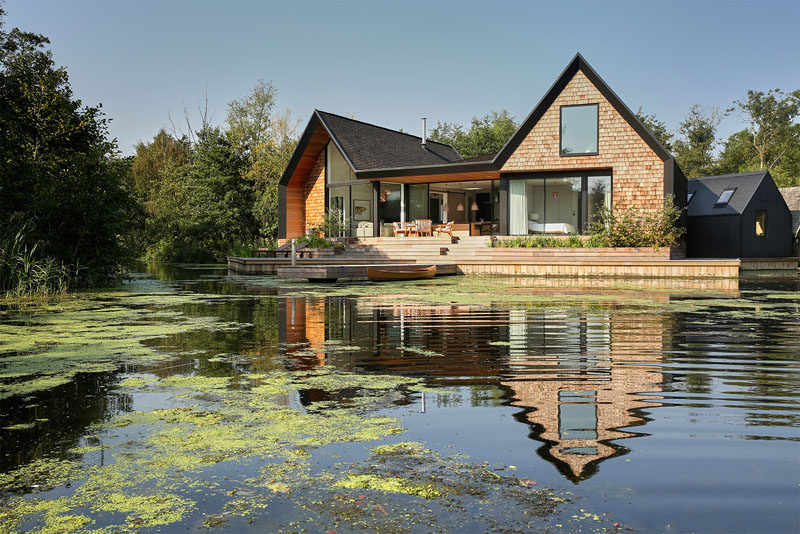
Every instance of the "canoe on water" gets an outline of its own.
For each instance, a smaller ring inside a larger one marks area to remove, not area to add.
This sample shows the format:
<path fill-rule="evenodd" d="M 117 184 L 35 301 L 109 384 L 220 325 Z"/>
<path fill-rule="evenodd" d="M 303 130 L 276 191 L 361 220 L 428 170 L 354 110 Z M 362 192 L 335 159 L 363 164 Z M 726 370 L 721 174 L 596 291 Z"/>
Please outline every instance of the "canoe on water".
<path fill-rule="evenodd" d="M 432 278 L 436 275 L 436 265 L 417 269 L 393 270 L 387 270 L 368 267 L 367 274 L 370 281 L 391 281 L 412 280 Z"/>

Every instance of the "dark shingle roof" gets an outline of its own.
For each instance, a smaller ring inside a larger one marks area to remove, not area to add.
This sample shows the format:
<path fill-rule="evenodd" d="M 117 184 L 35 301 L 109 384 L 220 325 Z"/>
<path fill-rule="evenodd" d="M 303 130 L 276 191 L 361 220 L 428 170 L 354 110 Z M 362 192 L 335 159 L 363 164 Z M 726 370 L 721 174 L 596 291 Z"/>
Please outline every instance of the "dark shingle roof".
<path fill-rule="evenodd" d="M 688 180 L 688 193 L 696 193 L 688 205 L 688 216 L 734 215 L 743 213 L 755 192 L 769 171 L 759 171 L 746 173 L 704 177 Z M 715 207 L 715 203 L 725 189 L 737 189 L 726 205 Z"/>
<path fill-rule="evenodd" d="M 424 150 L 421 145 L 421 138 L 419 137 L 325 112 L 317 110 L 318 115 L 357 171 L 365 170 L 446 164 L 461 161 L 461 157 L 453 147 L 428 140 Z"/>

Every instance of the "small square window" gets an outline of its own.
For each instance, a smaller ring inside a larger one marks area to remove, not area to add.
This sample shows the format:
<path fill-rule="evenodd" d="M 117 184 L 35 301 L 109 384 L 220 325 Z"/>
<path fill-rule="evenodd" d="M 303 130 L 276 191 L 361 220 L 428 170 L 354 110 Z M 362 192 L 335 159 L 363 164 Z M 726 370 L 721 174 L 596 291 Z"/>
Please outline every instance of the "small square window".
<path fill-rule="evenodd" d="M 735 192 L 736 188 L 728 189 L 723 191 L 715 203 L 715 207 L 718 206 L 724 206 L 728 204 L 731 198 Z"/>
<path fill-rule="evenodd" d="M 767 221 L 767 211 L 756 211 L 755 216 L 755 237 L 766 237 Z"/>
<path fill-rule="evenodd" d="M 561 106 L 560 111 L 560 156 L 584 155 L 598 155 L 598 104 L 584 105 Z"/>
<path fill-rule="evenodd" d="M 689 192 L 687 198 L 687 206 L 690 203 L 695 193 L 693 192 Z"/>

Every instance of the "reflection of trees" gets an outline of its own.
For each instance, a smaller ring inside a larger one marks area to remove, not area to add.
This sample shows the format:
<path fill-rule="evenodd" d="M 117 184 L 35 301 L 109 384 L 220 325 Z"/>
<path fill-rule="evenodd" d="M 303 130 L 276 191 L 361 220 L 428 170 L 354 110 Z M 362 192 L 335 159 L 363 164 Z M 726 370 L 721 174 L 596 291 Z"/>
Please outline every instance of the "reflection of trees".
<path fill-rule="evenodd" d="M 131 404 L 130 396 L 110 391 L 116 380 L 116 373 L 78 374 L 70 383 L 26 397 L 13 397 L 0 401 L 0 472 L 5 472 L 17 466 L 45 457 L 66 457 L 68 450 L 78 445 L 80 439 L 91 425 L 102 422 L 109 413 L 127 409 Z M 34 429 L 6 430 L 2 427 L 35 422 Z"/>

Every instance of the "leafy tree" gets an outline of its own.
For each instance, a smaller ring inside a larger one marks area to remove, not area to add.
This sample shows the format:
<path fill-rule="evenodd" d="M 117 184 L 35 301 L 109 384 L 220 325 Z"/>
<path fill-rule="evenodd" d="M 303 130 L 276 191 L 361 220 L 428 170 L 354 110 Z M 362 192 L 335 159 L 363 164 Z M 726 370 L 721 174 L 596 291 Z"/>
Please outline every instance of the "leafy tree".
<path fill-rule="evenodd" d="M 687 177 L 691 178 L 715 174 L 716 166 L 714 151 L 717 144 L 716 135 L 717 129 L 722 117 L 717 109 L 707 110 L 695 103 L 690 110 L 685 119 L 680 124 L 679 133 L 681 137 L 674 142 L 673 152 L 679 164 Z"/>
<path fill-rule="evenodd" d="M 494 153 L 500 150 L 517 129 L 518 126 L 513 117 L 509 115 L 505 109 L 492 112 L 482 117 L 473 117 L 469 131 L 465 131 L 461 125 L 438 122 L 431 132 L 429 138 L 434 141 L 452 145 L 465 159 Z"/>
<path fill-rule="evenodd" d="M 162 128 L 155 136 L 151 142 L 146 144 L 141 142 L 136 145 L 136 155 L 132 163 L 130 172 L 136 192 L 146 200 L 154 190 L 158 188 L 167 169 L 174 166 L 180 166 L 185 164 L 189 161 L 190 145 L 186 138 L 176 139 Z"/>
<path fill-rule="evenodd" d="M 655 114 L 648 115 L 644 113 L 642 108 L 640 107 L 636 113 L 637 117 L 642 123 L 656 138 L 666 149 L 671 151 L 674 148 L 672 144 L 674 136 L 667 128 L 664 122 L 657 119 Z"/>
<path fill-rule="evenodd" d="M 758 168 L 758 155 L 750 140 L 750 132 L 747 130 L 742 130 L 732 134 L 725 142 L 718 161 L 717 170 L 719 173 L 728 174 L 752 171 Z"/>
<path fill-rule="evenodd" d="M 123 236 L 127 235 L 135 209 L 132 197 L 118 166 L 114 164 L 115 141 L 108 139 L 107 122 L 97 107 L 85 107 L 73 95 L 66 70 L 55 66 L 47 38 L 15 28 L 6 33 L 2 25 L 4 13 L 0 7 L 0 213 L 2 217 L 0 232 L 13 234 L 25 227 L 24 237 L 42 258 L 51 258 L 67 267 L 73 284 L 85 285 L 104 284 L 117 277 L 123 264 L 130 259 L 130 251 L 123 246 Z"/>
<path fill-rule="evenodd" d="M 298 123 L 293 119 L 289 110 L 275 112 L 275 102 L 277 91 L 272 84 L 261 79 L 246 97 L 231 102 L 228 107 L 227 126 L 227 136 L 235 150 L 243 157 L 246 163 L 242 176 L 253 188 L 255 195 L 254 214 L 259 224 L 259 231 L 263 237 L 273 238 L 277 235 L 278 215 L 278 182 L 297 144 L 295 133 Z"/>
<path fill-rule="evenodd" d="M 149 208 L 151 216 L 148 220 L 148 259 L 166 261 L 201 261 L 222 260 L 234 244 L 253 240 L 256 225 L 252 215 L 252 191 L 240 177 L 246 165 L 244 158 L 234 150 L 230 142 L 219 128 L 206 127 L 196 133 L 197 143 L 191 148 L 188 164 L 166 166 L 164 176 Z"/>
<path fill-rule="evenodd" d="M 749 125 L 747 130 L 748 140 L 755 153 L 755 170 L 768 170 L 782 180 L 790 182 L 800 178 L 797 173 L 800 169 L 796 164 L 800 157 L 798 153 L 800 145 L 800 125 L 796 122 L 800 114 L 800 89 L 787 94 L 777 89 L 766 92 L 749 90 L 744 100 L 734 102 L 734 107 L 728 111 L 738 110 Z M 787 168 L 781 168 L 781 163 L 787 161 Z M 739 141 L 744 141 L 743 136 L 739 136 Z"/>

